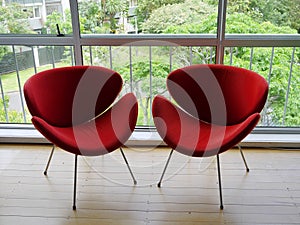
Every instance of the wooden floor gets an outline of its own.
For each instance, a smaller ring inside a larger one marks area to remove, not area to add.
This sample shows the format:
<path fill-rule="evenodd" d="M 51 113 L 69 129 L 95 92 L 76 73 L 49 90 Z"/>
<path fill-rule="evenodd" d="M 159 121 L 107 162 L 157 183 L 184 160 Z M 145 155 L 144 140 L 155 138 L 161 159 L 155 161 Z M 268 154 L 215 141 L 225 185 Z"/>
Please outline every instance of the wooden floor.
<path fill-rule="evenodd" d="M 237 149 L 230 150 L 220 155 L 221 162 L 224 206 L 224 210 L 219 210 L 219 192 L 215 157 L 200 159 L 191 159 L 175 152 L 171 161 L 161 188 L 156 187 L 170 149 L 162 148 L 139 148 L 123 149 L 139 184 L 134 186 L 129 173 L 119 151 L 100 157 L 79 157 L 77 196 L 77 211 L 72 211 L 73 183 L 73 171 L 74 159 L 73 155 L 59 149 L 54 154 L 47 176 L 42 175 L 51 149 L 49 145 L 2 145 L 0 147 L 0 225 L 71 225 L 75 224 L 86 225 L 120 225 L 167 225 L 218 224 L 242 225 L 247 224 L 300 224 L 300 150 L 243 149 L 251 172 L 246 172 L 242 159 Z"/>

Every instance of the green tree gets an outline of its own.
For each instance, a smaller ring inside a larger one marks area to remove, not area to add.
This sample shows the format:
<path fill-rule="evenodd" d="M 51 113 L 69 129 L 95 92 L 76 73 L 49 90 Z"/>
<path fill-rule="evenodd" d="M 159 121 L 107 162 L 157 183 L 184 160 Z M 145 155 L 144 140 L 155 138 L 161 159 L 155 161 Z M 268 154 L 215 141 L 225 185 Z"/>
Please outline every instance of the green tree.
<path fill-rule="evenodd" d="M 140 27 L 142 23 L 146 21 L 149 18 L 153 11 L 163 6 L 170 5 L 178 3 L 182 3 L 186 0 L 150 0 L 152 1 L 146 0 L 139 0 L 138 2 L 138 6 L 136 12 L 137 13 L 138 25 Z"/>
<path fill-rule="evenodd" d="M 150 110 L 151 97 L 159 94 L 163 94 L 166 92 L 165 85 L 165 81 L 166 77 L 170 71 L 170 67 L 168 63 L 166 63 L 159 61 L 151 61 L 151 65 L 149 61 L 138 61 L 131 64 L 133 65 L 127 64 L 121 67 L 116 68 L 117 70 L 122 76 L 125 82 L 125 86 L 130 89 L 130 82 L 132 82 L 133 91 L 136 95 L 139 103 L 139 107 L 141 111 L 140 114 L 138 124 L 143 125 L 150 124 L 151 116 L 149 113 L 151 109 Z M 130 77 L 130 67 L 132 68 L 132 72 L 134 75 L 131 80 Z M 150 78 L 152 84 L 150 89 Z"/>
<path fill-rule="evenodd" d="M 174 28 L 179 28 L 188 24 L 201 24 L 203 19 L 204 19 L 209 15 L 216 11 L 216 7 L 211 6 L 206 3 L 195 0 L 187 0 L 183 3 L 179 3 L 171 5 L 166 5 L 154 10 L 147 20 L 142 24 L 142 29 L 144 33 L 170 33 L 166 29 L 171 26 Z M 199 33 L 198 31 L 195 32 Z"/>
<path fill-rule="evenodd" d="M 291 126 L 300 124 L 300 115 L 299 110 L 300 104 L 298 100 L 300 97 L 300 93 L 294 89 L 300 86 L 300 71 L 299 62 L 300 50 L 296 47 L 293 61 L 293 73 L 291 79 L 291 83 L 289 96 L 289 100 L 286 106 L 286 95 L 288 87 L 288 83 L 290 78 L 290 70 L 293 48 L 275 48 L 274 58 L 272 60 L 272 71 L 269 70 L 272 52 L 272 48 L 261 48 L 237 47 L 232 49 L 227 48 L 225 52 L 225 64 L 230 64 L 245 68 L 250 68 L 262 75 L 268 80 L 270 80 L 270 92 L 268 102 L 268 107 L 263 119 L 263 124 L 281 126 L 285 115 L 285 125 Z M 242 13 L 233 12 L 227 15 L 226 33 L 245 34 L 296 34 L 297 31 L 287 26 L 278 26 L 268 21 L 262 22 L 253 18 L 251 13 L 246 14 Z M 165 26 L 166 18 L 161 15 L 160 20 L 156 22 L 158 27 L 160 23 L 164 25 L 164 29 L 161 29 L 163 33 L 177 34 L 206 33 L 216 33 L 217 25 L 216 14 L 211 14 L 201 20 L 194 20 L 194 22 L 179 24 L 169 24 Z M 193 54 L 199 56 L 198 58 L 194 57 L 193 63 L 202 63 L 200 55 L 208 54 L 204 49 L 193 47 Z M 189 61 L 187 54 L 181 56 L 183 61 Z M 170 13 L 173 9 L 168 9 Z M 254 52 L 251 58 L 252 51 Z"/>
<path fill-rule="evenodd" d="M 293 49 L 291 48 L 278 47 L 273 49 L 269 47 L 265 48 L 259 47 L 255 48 L 245 47 L 237 47 L 233 48 L 226 48 L 225 55 L 224 64 L 231 64 L 235 66 L 251 69 L 263 76 L 270 82 L 269 91 L 269 95 L 266 110 L 262 115 L 262 124 L 272 126 L 300 126 L 300 115 L 299 110 L 300 104 L 298 100 L 300 97 L 300 93 L 296 90 L 300 85 L 300 68 L 297 62 L 300 58 L 295 55 L 293 63 L 293 71 L 290 75 L 290 68 L 292 60 L 292 55 Z M 286 96 L 289 83 L 289 78 L 291 74 L 291 79 L 290 92 L 289 92 L 285 123 L 283 125 L 283 117 L 285 112 Z M 270 72 L 270 62 L 272 59 L 272 67 Z M 299 48 L 296 52 L 300 53 Z M 274 56 L 272 57 L 272 51 Z M 254 57 L 251 57 L 252 53 Z"/>
<path fill-rule="evenodd" d="M 6 5 L 0 5 L 0 34 L 28 34 L 35 33 L 31 29 L 27 18 L 28 18 L 29 13 L 23 10 L 20 4 L 15 3 L 11 3 Z M 19 113 L 15 111 L 7 111 L 4 109 L 8 109 L 9 104 L 9 100 L 8 96 L 4 96 L 4 103 L 2 99 L 0 101 L 0 122 L 13 122 L 18 123 L 23 121 L 22 113 Z M 6 46 L 0 46 L 0 62 L 9 52 L 9 48 Z"/>
<path fill-rule="evenodd" d="M 20 123 L 24 123 L 22 113 L 18 112 L 14 110 L 9 110 L 8 112 L 9 104 L 9 98 L 6 94 L 6 96 L 4 96 L 4 103 L 2 97 L 0 100 L 0 121 L 3 122 Z"/>
<path fill-rule="evenodd" d="M 125 17 L 127 16 L 129 3 L 128 0 L 107 0 L 105 6 L 104 4 L 104 9 L 105 13 L 109 19 L 111 32 L 113 33 L 117 32 L 116 31 L 118 27 L 120 32 L 122 32 L 123 29 L 124 31 L 123 27 L 119 27 L 117 26 L 116 22 L 115 17 L 118 12 L 119 16 L 120 17 L 125 16 Z"/>
<path fill-rule="evenodd" d="M 8 4 L 5 6 L 0 6 L 0 33 L 3 34 L 28 34 L 33 33 L 31 29 L 30 28 L 27 18 L 28 17 L 28 13 L 23 11 L 21 6 L 19 4 L 15 3 L 10 3 L 12 4 Z M 5 46 L 1 46 L 0 49 L 0 60 L 1 60 L 3 56 L 7 54 L 9 49 Z"/>
<path fill-rule="evenodd" d="M 117 13 L 121 16 L 127 15 L 128 9 L 128 4 L 129 6 L 128 0 L 103 0 L 99 1 L 89 0 L 85 0 L 83 1 L 79 1 L 78 5 L 79 11 L 80 20 L 81 28 L 80 28 L 82 33 L 114 33 L 118 30 L 122 30 L 116 23 L 115 17 Z"/>
<path fill-rule="evenodd" d="M 29 14 L 25 11 L 22 8 L 20 4 L 15 3 L 11 3 L 4 6 L 0 6 L 0 33 L 19 34 L 26 34 L 33 33 L 33 32 L 30 27 L 29 23 L 27 19 Z"/>
<path fill-rule="evenodd" d="M 65 17 L 60 13 L 59 13 L 56 11 L 52 12 L 52 14 L 48 15 L 47 18 L 45 25 L 47 30 L 47 33 L 50 34 L 58 34 L 56 24 L 58 25 L 61 33 L 64 34 L 70 34 L 72 33 L 71 16 L 70 11 L 68 8 L 65 12 Z"/>
<path fill-rule="evenodd" d="M 262 22 L 266 22 L 268 21 L 276 25 L 281 26 L 289 26 L 296 30 L 300 28 L 300 0 L 264 0 L 266 1 L 258 0 L 229 0 L 228 3 L 228 14 L 237 13 L 235 12 L 247 14 L 257 21 Z"/>
<path fill-rule="evenodd" d="M 291 11 L 298 5 L 298 9 L 300 1 L 298 0 L 268 0 L 264 1 L 252 0 L 250 4 L 251 7 L 256 9 L 257 11 L 261 13 L 263 21 L 268 21 L 276 25 L 281 26 L 291 26 L 291 22 L 296 18 L 291 17 L 297 15 L 291 15 Z M 298 12 L 298 16 L 300 17 L 300 12 Z"/>

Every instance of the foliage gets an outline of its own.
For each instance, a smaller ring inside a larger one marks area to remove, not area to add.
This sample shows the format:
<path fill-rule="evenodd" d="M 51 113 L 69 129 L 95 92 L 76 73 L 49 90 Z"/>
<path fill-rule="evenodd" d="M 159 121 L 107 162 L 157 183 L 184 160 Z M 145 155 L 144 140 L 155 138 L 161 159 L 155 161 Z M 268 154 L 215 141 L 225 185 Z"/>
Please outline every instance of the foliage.
<path fill-rule="evenodd" d="M 137 61 L 131 65 L 129 64 L 116 69 L 122 76 L 125 83 L 125 87 L 129 88 L 132 81 L 133 92 L 136 93 L 137 98 L 139 102 L 139 106 L 142 111 L 141 113 L 141 117 L 144 121 L 139 121 L 139 123 L 144 124 L 149 124 L 149 111 L 151 96 L 154 96 L 158 94 L 163 94 L 166 92 L 165 85 L 165 81 L 166 77 L 170 71 L 170 67 L 168 63 L 164 63 L 159 61 L 151 61 L 151 65 L 149 61 Z M 132 74 L 134 74 L 131 82 L 130 79 L 130 66 L 132 69 Z M 150 78 L 151 80 L 151 88 L 150 85 Z"/>
<path fill-rule="evenodd" d="M 289 103 L 285 105 L 286 96 L 290 74 L 291 59 L 293 48 L 276 48 L 275 50 L 271 73 L 269 69 L 272 52 L 272 48 L 256 48 L 252 49 L 248 47 L 237 47 L 230 51 L 227 49 L 225 52 L 225 64 L 230 64 L 245 68 L 250 68 L 262 75 L 270 81 L 270 91 L 267 110 L 264 114 L 262 123 L 266 125 L 282 125 L 283 117 L 285 117 L 285 125 L 292 126 L 296 124 L 300 124 L 299 103 L 297 103 L 300 96 L 294 89 L 300 86 L 300 70 L 299 66 L 300 58 L 300 49 L 296 50 L 294 58 L 294 68 L 291 80 L 292 84 L 290 87 Z M 295 34 L 296 30 L 286 26 L 281 27 L 268 22 L 259 22 L 251 17 L 250 14 L 239 13 L 235 12 L 227 15 L 226 33 L 245 34 L 268 34 L 272 33 L 281 34 Z M 173 25 L 166 26 L 162 33 L 178 34 L 205 33 L 216 33 L 217 25 L 216 14 L 212 14 L 202 19 L 200 24 L 196 19 L 196 22 Z M 209 54 L 199 47 L 193 47 L 193 54 L 204 55 L 207 59 Z M 201 61 L 195 61 L 197 58 L 192 63 L 201 63 Z M 253 57 L 251 57 L 251 51 L 253 51 Z M 182 55 L 182 59 L 188 55 Z M 160 17 L 162 22 L 165 18 Z M 188 61 L 187 57 L 184 61 Z"/>
<path fill-rule="evenodd" d="M 81 33 L 114 33 L 118 30 L 122 30 L 116 23 L 115 15 L 119 12 L 119 16 L 123 16 L 127 14 L 128 10 L 128 0 L 103 0 L 99 2 L 91 0 L 85 0 L 83 1 L 79 1 L 78 4 L 80 20 L 80 25 Z"/>
<path fill-rule="evenodd" d="M 224 63 L 254 70 L 266 78 L 270 83 L 270 87 L 267 110 L 263 114 L 263 125 L 283 125 L 292 126 L 300 124 L 300 100 L 300 93 L 297 89 L 300 85 L 300 49 L 277 47 L 273 49 L 269 48 L 234 47 L 225 49 Z M 151 97 L 157 94 L 166 94 L 165 79 L 170 70 L 190 64 L 205 63 L 214 63 L 215 50 L 210 47 L 195 47 L 174 46 L 172 50 L 172 69 L 163 57 L 170 54 L 170 47 L 160 47 L 152 51 L 151 61 L 145 54 L 147 48 L 142 50 L 144 55 L 138 55 L 138 60 L 129 63 L 123 58 L 128 57 L 128 51 L 119 49 L 119 55 L 114 65 L 115 69 L 123 76 L 125 83 L 125 89 L 131 87 L 138 97 L 141 113 L 138 124 L 149 124 Z M 136 12 L 138 19 L 139 25 L 144 33 L 191 34 L 217 34 L 217 9 L 218 1 L 210 0 L 139 0 Z M 226 28 L 226 33 L 235 34 L 295 34 L 300 27 L 300 0 L 230 0 L 228 1 Z M 122 28 L 116 22 L 116 17 L 125 17 L 128 12 L 128 0 L 83 0 L 78 2 L 81 33 L 109 33 L 122 32 Z M 24 34 L 32 32 L 27 21 L 28 13 L 23 11 L 19 5 L 9 4 L 4 7 L 0 7 L 0 33 L 20 33 Z M 48 16 L 46 25 L 50 34 L 57 34 L 56 23 L 60 28 L 62 33 L 67 34 L 72 33 L 71 18 L 70 11 L 66 11 L 64 17 L 57 11 Z M 95 65 L 102 65 L 109 66 L 110 49 L 106 46 L 93 46 L 93 56 L 92 60 Z M 8 111 L 9 122 L 16 122 L 23 119 L 21 113 Z M 7 53 L 8 47 L 0 47 L 0 58 Z M 6 121 L 4 110 L 0 110 L 0 121 Z M 83 51 L 85 61 L 90 60 L 89 51 Z M 8 106 L 8 96 L 4 97 Z M 270 69 L 270 59 L 273 63 Z M 130 82 L 130 75 L 134 78 Z M 295 54 L 292 61 L 293 50 Z M 282 123 L 284 117 L 286 124 Z M 291 74 L 289 68 L 293 69 Z M 286 95 L 289 89 L 289 96 Z"/>
<path fill-rule="evenodd" d="M 101 26 L 102 25 L 105 14 L 101 9 L 101 5 L 98 4 L 98 2 L 90 0 L 87 0 L 83 1 L 79 1 L 78 3 L 78 7 L 80 19 L 80 29 L 82 33 L 95 33 Z"/>
<path fill-rule="evenodd" d="M 47 33 L 50 34 L 58 34 L 57 28 L 56 25 L 58 25 L 62 34 L 68 34 L 72 33 L 71 16 L 70 11 L 68 8 L 65 12 L 65 17 L 60 13 L 59 13 L 56 11 L 52 12 L 52 14 L 48 15 L 47 18 L 45 25 L 47 30 Z"/>
<path fill-rule="evenodd" d="M 296 124 L 300 124 L 299 105 L 297 100 L 300 96 L 296 91 L 289 95 L 289 102 L 294 102 L 297 104 L 289 104 L 285 114 L 285 102 L 288 86 L 288 82 L 290 74 L 291 58 L 293 52 L 293 48 L 283 48 L 277 47 L 274 51 L 274 56 L 272 59 L 272 48 L 261 48 L 237 47 L 231 52 L 225 50 L 225 64 L 232 64 L 236 66 L 251 69 L 264 76 L 270 83 L 268 103 L 267 110 L 261 122 L 265 125 L 282 125 L 283 117 L 286 116 L 285 125 L 292 126 Z M 279 27 L 274 25 L 269 22 L 258 23 L 245 14 L 237 13 L 233 13 L 227 17 L 227 32 L 232 33 L 257 33 L 262 34 L 277 33 L 281 34 L 296 33 L 296 30 L 286 27 Z M 295 87 L 300 86 L 300 79 L 299 81 L 300 70 L 298 64 L 300 61 L 298 49 L 294 57 L 294 68 L 291 87 L 295 88 Z M 272 61 L 272 70 L 269 69 L 271 59 Z"/>
<path fill-rule="evenodd" d="M 4 121 L 12 123 L 20 123 L 24 122 L 23 120 L 22 113 L 20 113 L 14 110 L 8 110 L 9 104 L 9 100 L 8 96 L 5 96 L 4 99 L 4 103 L 3 105 L 3 100 L 1 97 L 0 104 L 0 121 L 2 122 Z M 6 110 L 3 109 L 7 108 L 6 109 Z"/>
<path fill-rule="evenodd" d="M 186 25 L 191 23 L 200 25 L 202 20 L 215 11 L 216 11 L 216 8 L 209 5 L 203 2 L 199 2 L 198 0 L 187 0 L 183 3 L 174 4 L 171 6 L 169 5 L 163 6 L 153 11 L 149 18 L 142 24 L 142 29 L 144 33 L 170 33 L 165 31 L 170 26 L 174 27 L 174 29 L 179 28 Z"/>
<path fill-rule="evenodd" d="M 236 12 L 243 13 L 250 16 L 254 19 L 259 22 L 269 22 L 275 25 L 282 26 L 289 26 L 294 29 L 300 29 L 300 0 L 268 0 L 264 1 L 260 0 L 229 0 L 228 3 L 228 15 Z"/>
<path fill-rule="evenodd" d="M 269 22 L 264 22 L 260 23 L 256 21 L 249 16 L 243 13 L 235 13 L 227 15 L 226 26 L 226 33 L 245 34 L 268 34 L 272 33 L 281 34 L 295 34 L 296 30 L 286 26 L 282 27 L 277 26 Z M 171 26 L 165 28 L 164 33 L 182 34 L 195 33 L 217 33 L 217 14 L 211 14 L 203 19 L 201 23 L 196 22 L 184 24 L 180 26 L 175 26 L 171 25 Z"/>
<path fill-rule="evenodd" d="M 8 4 L 5 6 L 1 6 L 0 9 L 0 33 L 21 34 L 26 34 L 33 33 L 33 32 L 30 28 L 29 23 L 27 19 L 29 14 L 25 11 L 22 9 L 21 5 L 20 5 L 16 3 L 10 3 L 12 4 Z"/>
<path fill-rule="evenodd" d="M 0 62 L 1 62 L 4 56 L 9 52 L 9 48 L 6 46 L 1 46 L 0 49 Z"/>
<path fill-rule="evenodd" d="M 115 16 L 118 14 L 119 17 L 125 16 L 126 17 L 127 12 L 128 14 L 128 8 L 129 4 L 127 0 L 108 0 L 110 1 L 105 1 L 106 3 L 103 8 L 104 8 L 105 14 L 106 14 L 108 18 L 110 23 L 110 27 L 111 33 L 116 33 L 116 30 L 119 28 L 119 32 L 123 30 L 123 27 L 119 27 L 118 27 L 116 23 Z"/>
<path fill-rule="evenodd" d="M 268 21 L 259 23 L 250 17 L 242 13 L 234 13 L 227 16 L 226 31 L 226 33 L 231 33 L 252 34 L 283 34 L 292 34 L 297 32 L 293 29 L 287 26 L 278 26 Z"/>
<path fill-rule="evenodd" d="M 225 55 L 224 64 L 228 64 L 250 69 L 258 73 L 266 78 L 270 84 L 269 89 L 269 95 L 266 110 L 263 114 L 262 121 L 262 125 L 277 126 L 284 125 L 291 126 L 300 125 L 300 120 L 299 109 L 300 105 L 299 101 L 300 95 L 299 91 L 297 92 L 296 88 L 300 86 L 300 81 L 299 77 L 300 73 L 300 68 L 297 62 L 299 62 L 300 58 L 295 53 L 293 64 L 293 70 L 291 75 L 290 73 L 291 59 L 293 51 L 293 48 L 281 47 L 277 47 L 273 49 L 269 47 L 265 48 L 260 47 L 256 48 L 244 47 L 236 47 L 231 49 L 226 48 Z M 286 113 L 285 110 L 285 103 L 288 86 L 289 79 L 291 79 L 290 92 L 288 98 L 289 98 Z M 272 61 L 272 68 L 270 68 L 270 61 Z M 285 124 L 283 124 L 283 119 L 285 115 Z M 300 49 L 298 49 L 298 54 L 300 53 Z M 273 57 L 271 56 L 273 51 Z"/>
<path fill-rule="evenodd" d="M 22 8 L 19 4 L 13 3 L 12 3 L 5 6 L 0 6 L 0 33 L 3 34 L 28 34 L 33 33 L 31 29 L 30 28 L 27 18 L 28 17 L 28 13 L 22 10 Z M 9 50 L 7 46 L 1 46 L 0 49 L 0 60 L 1 60 L 3 56 L 7 54 Z"/>
<path fill-rule="evenodd" d="M 128 11 L 128 0 L 108 0 L 99 2 L 92 0 L 84 0 L 78 2 L 79 15 L 80 25 L 80 30 L 82 34 L 101 33 L 115 33 L 116 31 L 121 32 L 122 28 L 117 25 L 116 22 L 115 15 L 117 14 L 120 16 L 125 16 Z M 58 24 L 61 29 L 62 33 L 67 34 L 72 33 L 71 19 L 70 10 L 66 10 L 64 17 L 60 12 L 55 11 L 50 15 L 47 16 L 46 27 L 49 33 L 53 34 L 57 34 L 56 24 Z"/>
<path fill-rule="evenodd" d="M 186 0 L 150 0 L 152 1 L 146 0 L 139 0 L 138 2 L 138 6 L 136 12 L 137 13 L 138 25 L 140 27 L 142 23 L 149 19 L 153 11 L 159 8 L 164 6 L 168 6 L 179 3 L 182 3 Z"/>

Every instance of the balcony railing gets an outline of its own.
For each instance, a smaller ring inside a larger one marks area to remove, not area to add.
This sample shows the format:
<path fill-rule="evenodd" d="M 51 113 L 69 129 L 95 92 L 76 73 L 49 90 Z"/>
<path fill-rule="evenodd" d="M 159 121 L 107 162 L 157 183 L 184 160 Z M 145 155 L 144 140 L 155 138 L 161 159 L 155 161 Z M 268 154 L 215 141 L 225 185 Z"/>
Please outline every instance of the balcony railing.
<path fill-rule="evenodd" d="M 80 64 L 75 62 L 81 57 L 82 64 L 89 65 L 99 65 L 114 69 L 122 75 L 124 80 L 123 93 L 133 91 L 139 99 L 139 116 L 138 125 L 152 125 L 151 116 L 151 105 L 153 97 L 157 94 L 161 94 L 168 96 L 165 87 L 165 79 L 168 73 L 177 68 L 193 64 L 220 63 L 242 67 L 258 72 L 269 82 L 270 90 L 267 103 L 262 113 L 262 119 L 259 126 L 274 127 L 300 127 L 298 113 L 300 106 L 300 94 L 299 90 L 300 82 L 300 35 L 226 35 L 225 39 L 221 42 L 217 40 L 216 35 L 97 35 L 93 36 L 84 36 L 78 40 L 68 37 L 56 38 L 56 45 L 48 46 L 52 37 L 42 37 L 34 40 L 26 37 L 17 37 L 11 41 L 6 37 L 0 37 L 1 43 L 0 47 L 10 48 L 10 56 L 0 63 L 0 87 L 1 91 L 0 122 L 8 124 L 13 123 L 30 123 L 28 111 L 23 98 L 22 88 L 26 79 L 37 72 L 50 68 Z"/>

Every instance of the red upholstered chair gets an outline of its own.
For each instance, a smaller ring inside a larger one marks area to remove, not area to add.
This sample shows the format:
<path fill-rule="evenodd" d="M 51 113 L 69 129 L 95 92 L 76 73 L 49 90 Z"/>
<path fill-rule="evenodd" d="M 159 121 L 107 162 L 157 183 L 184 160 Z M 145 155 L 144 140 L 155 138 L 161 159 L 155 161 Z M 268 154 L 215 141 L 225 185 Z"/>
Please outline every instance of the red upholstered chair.
<path fill-rule="evenodd" d="M 41 72 L 29 78 L 24 85 L 24 94 L 28 108 L 32 116 L 32 122 L 36 129 L 51 142 L 53 146 L 44 174 L 47 175 L 48 168 L 55 146 L 57 146 L 75 155 L 74 187 L 73 200 L 73 209 L 76 209 L 76 194 L 77 160 L 77 155 L 88 156 L 97 156 L 107 154 L 119 148 L 129 170 L 135 184 L 136 182 L 122 149 L 122 145 L 128 140 L 134 129 L 137 121 L 138 107 L 136 97 L 131 93 L 126 94 L 113 104 L 115 100 L 121 91 L 123 82 L 121 77 L 117 72 L 103 67 L 93 66 L 74 66 L 72 67 L 57 68 Z"/>
<path fill-rule="evenodd" d="M 231 66 L 219 65 L 194 65 L 179 69 L 170 73 L 167 78 L 167 87 L 169 92 L 177 104 L 174 104 L 163 96 L 156 96 L 153 101 L 152 111 L 154 122 L 158 132 L 166 144 L 172 149 L 157 187 L 161 187 L 160 186 L 171 156 L 174 150 L 188 156 L 195 157 L 202 157 L 217 156 L 217 162 L 220 197 L 220 208 L 223 208 L 219 154 L 228 150 L 236 145 L 249 134 L 259 121 L 260 117 L 260 112 L 263 108 L 268 94 L 268 85 L 264 78 L 255 72 L 240 68 Z M 247 171 L 249 170 L 242 151 L 239 146 Z"/>

